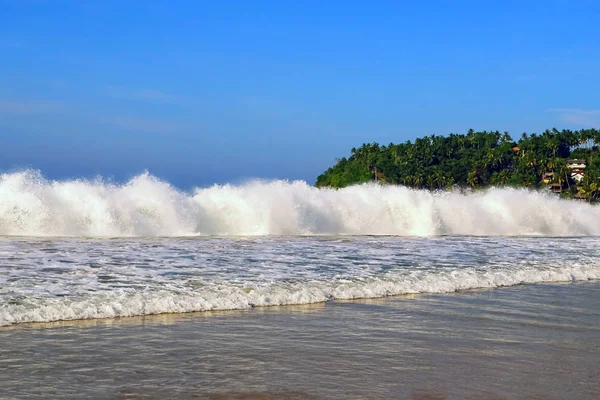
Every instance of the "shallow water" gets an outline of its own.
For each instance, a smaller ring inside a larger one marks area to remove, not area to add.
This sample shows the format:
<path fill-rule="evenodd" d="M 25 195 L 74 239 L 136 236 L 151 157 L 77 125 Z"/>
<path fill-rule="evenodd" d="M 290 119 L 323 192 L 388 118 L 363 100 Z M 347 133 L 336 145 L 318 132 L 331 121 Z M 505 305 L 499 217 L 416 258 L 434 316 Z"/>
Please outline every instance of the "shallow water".
<path fill-rule="evenodd" d="M 66 238 L 0 237 L 0 398 L 105 398 L 322 399 L 337 398 L 480 399 L 596 399 L 600 390 L 600 237 L 561 238 L 444 236 L 427 238 L 370 236 L 316 237 L 281 237 L 113 238 Z"/>
<path fill-rule="evenodd" d="M 447 294 L 404 296 L 377 300 L 335 301 L 310 305 L 260 308 L 240 311 L 176 314 L 127 318 L 15 325 L 0 329 L 0 398 L 193 398 L 220 399 L 354 399 L 377 398 L 436 399 L 598 399 L 600 385 L 600 281 L 584 283 L 539 284 Z"/>

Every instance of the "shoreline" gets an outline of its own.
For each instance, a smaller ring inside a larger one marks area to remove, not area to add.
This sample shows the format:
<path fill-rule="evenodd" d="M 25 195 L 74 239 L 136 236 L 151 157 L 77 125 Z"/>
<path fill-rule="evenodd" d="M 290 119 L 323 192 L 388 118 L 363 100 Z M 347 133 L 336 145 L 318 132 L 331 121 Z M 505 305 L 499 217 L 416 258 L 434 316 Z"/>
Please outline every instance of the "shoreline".
<path fill-rule="evenodd" d="M 54 397 L 150 398 L 259 399 L 282 398 L 305 399 L 338 398 L 475 399 L 532 398 L 559 399 L 566 398 L 593 399 L 600 390 L 598 358 L 600 293 L 600 280 L 567 284 L 534 284 L 509 287 L 498 290 L 476 290 L 442 295 L 436 294 L 331 302 L 300 306 L 265 307 L 244 311 L 174 314 L 102 320 L 73 321 L 0 328 L 0 340 L 8 345 L 0 350 L 0 360 L 6 360 L 0 376 L 4 384 L 0 391 L 0 397 L 21 398 L 45 396 Z"/>
<path fill-rule="evenodd" d="M 513 287 L 533 285 L 552 285 L 575 284 L 590 282 L 600 282 L 600 278 L 576 279 L 571 273 L 571 279 L 547 281 L 541 280 L 535 280 L 528 282 L 519 282 L 512 284 L 459 288 L 452 291 L 433 291 L 411 292 L 392 294 L 386 294 L 373 296 L 338 298 L 329 296 L 321 300 L 305 302 L 278 304 L 262 304 L 258 305 L 249 303 L 247 307 L 203 309 L 177 312 L 169 312 L 143 313 L 131 315 L 124 315 L 106 316 L 86 318 L 75 318 L 59 319 L 48 321 L 35 321 L 15 322 L 4 325 L 0 324 L 0 330 L 10 327 L 15 327 L 31 325 L 61 323 L 84 321 L 107 320 L 113 320 L 127 318 L 149 317 L 167 315 L 201 314 L 206 313 L 236 312 L 251 311 L 255 309 L 270 308 L 300 307 L 331 303 L 332 302 L 356 302 L 372 300 L 380 300 L 421 296 L 436 295 L 448 295 L 473 292 L 487 290 L 500 290 Z"/>

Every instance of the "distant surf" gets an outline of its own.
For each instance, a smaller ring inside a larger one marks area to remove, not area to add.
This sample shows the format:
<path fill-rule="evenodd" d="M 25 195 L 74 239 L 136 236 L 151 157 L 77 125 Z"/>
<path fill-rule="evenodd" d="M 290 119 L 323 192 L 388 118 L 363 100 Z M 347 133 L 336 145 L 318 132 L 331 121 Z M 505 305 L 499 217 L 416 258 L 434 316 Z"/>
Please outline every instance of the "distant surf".
<path fill-rule="evenodd" d="M 124 184 L 116 184 L 101 179 L 53 181 L 45 179 L 39 171 L 28 170 L 0 175 L 0 235 L 35 236 L 134 237 L 214 236 L 323 235 L 388 235 L 413 236 L 458 235 L 491 236 L 600 236 L 600 208 L 584 203 L 557 199 L 553 194 L 520 189 L 496 188 L 470 193 L 448 192 L 431 192 L 403 187 L 368 184 L 336 190 L 315 188 L 302 181 L 254 181 L 239 185 L 217 185 L 185 192 L 147 173 L 139 175 Z"/>

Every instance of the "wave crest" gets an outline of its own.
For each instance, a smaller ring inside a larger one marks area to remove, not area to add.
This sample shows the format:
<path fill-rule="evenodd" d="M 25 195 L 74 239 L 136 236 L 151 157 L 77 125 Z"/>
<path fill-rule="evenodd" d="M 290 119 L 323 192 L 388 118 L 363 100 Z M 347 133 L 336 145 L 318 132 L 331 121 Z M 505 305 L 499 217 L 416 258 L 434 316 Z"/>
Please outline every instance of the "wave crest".
<path fill-rule="evenodd" d="M 81 236 L 104 237 L 216 235 L 392 235 L 415 236 L 452 235 L 498 235 L 591 236 L 600 235 L 600 208 L 583 203 L 561 200 L 549 193 L 534 192 L 525 189 L 495 188 L 473 193 L 441 192 L 435 193 L 398 186 L 367 184 L 337 190 L 314 188 L 302 181 L 255 181 L 240 185 L 217 185 L 207 188 L 197 188 L 191 193 L 186 193 L 147 173 L 139 175 L 124 184 L 116 184 L 100 180 L 77 180 L 55 181 L 46 180 L 40 172 L 28 170 L 0 175 L 0 235 L 41 236 Z"/>

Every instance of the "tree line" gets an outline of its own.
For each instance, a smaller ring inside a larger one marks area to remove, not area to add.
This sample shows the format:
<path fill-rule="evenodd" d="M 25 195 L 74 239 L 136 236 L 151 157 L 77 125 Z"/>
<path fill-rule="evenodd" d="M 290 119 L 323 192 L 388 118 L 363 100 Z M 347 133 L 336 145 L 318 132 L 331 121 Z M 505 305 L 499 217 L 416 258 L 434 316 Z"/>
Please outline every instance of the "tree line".
<path fill-rule="evenodd" d="M 334 165 L 318 177 L 315 186 L 338 188 L 371 181 L 377 181 L 383 184 L 398 184 L 420 189 L 443 190 L 459 187 L 483 188 L 491 186 L 508 186 L 540 189 L 552 184 L 562 197 L 583 199 L 592 202 L 600 201 L 600 129 L 585 129 L 577 131 L 551 129 L 539 134 L 523 133 L 516 142 L 507 132 L 469 130 L 466 134 L 451 134 L 447 136 L 432 135 L 399 144 L 382 145 L 375 143 L 364 144 L 358 148 L 352 148 L 350 157 L 338 159 Z M 566 166 L 569 159 L 581 159 L 587 162 L 583 179 L 579 182 L 571 177 L 571 169 Z M 550 182 L 544 181 L 550 175 Z"/>

